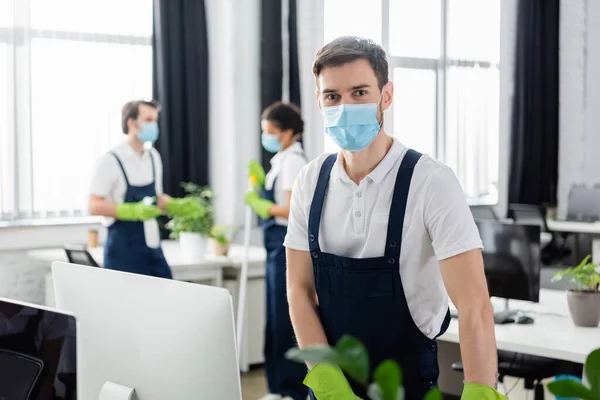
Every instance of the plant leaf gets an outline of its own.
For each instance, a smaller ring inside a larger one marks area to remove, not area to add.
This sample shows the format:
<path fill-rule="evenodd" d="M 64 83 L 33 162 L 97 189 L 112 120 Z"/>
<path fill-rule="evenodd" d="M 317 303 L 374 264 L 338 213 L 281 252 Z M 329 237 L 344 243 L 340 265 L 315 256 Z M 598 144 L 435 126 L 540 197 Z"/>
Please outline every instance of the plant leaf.
<path fill-rule="evenodd" d="M 595 396 L 593 392 L 587 388 L 582 384 L 576 381 L 568 379 L 564 379 L 566 380 L 561 380 L 552 382 L 547 385 L 549 391 L 556 396 L 568 398 L 571 397 L 577 398 L 583 400 L 597 400 L 597 396 Z"/>
<path fill-rule="evenodd" d="M 401 387 L 402 381 L 401 370 L 399 364 L 392 360 L 386 360 L 377 366 L 374 372 L 373 377 L 375 382 L 381 390 L 381 395 L 383 400 L 397 400 L 399 388 Z"/>
<path fill-rule="evenodd" d="M 340 363 L 339 367 L 351 377 L 360 383 L 366 386 L 370 375 L 369 359 L 366 347 L 356 338 L 349 335 L 345 335 L 337 342 L 336 347 L 337 356 Z"/>
<path fill-rule="evenodd" d="M 589 354 L 586 359 L 585 366 L 585 373 L 589 382 L 591 386 L 591 391 L 595 394 L 597 398 L 600 398 L 600 349 L 596 349 Z"/>
<path fill-rule="evenodd" d="M 328 346 L 312 346 L 304 349 L 295 348 L 289 349 L 286 353 L 286 358 L 303 363 L 307 362 L 316 364 L 323 363 L 331 364 L 336 366 L 341 367 L 339 358 L 335 349 Z"/>
<path fill-rule="evenodd" d="M 443 397 L 438 387 L 434 387 L 428 391 L 424 398 L 424 400 L 443 400 Z"/>

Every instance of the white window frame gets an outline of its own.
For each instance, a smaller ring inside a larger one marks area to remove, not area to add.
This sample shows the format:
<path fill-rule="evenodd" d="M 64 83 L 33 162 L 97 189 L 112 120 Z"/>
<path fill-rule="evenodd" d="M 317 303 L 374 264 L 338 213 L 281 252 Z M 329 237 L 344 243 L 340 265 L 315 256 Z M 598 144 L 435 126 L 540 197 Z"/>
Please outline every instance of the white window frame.
<path fill-rule="evenodd" d="M 82 219 L 88 215 L 86 210 L 60 210 L 49 213 L 42 213 L 34 210 L 33 168 L 32 156 L 31 103 L 31 72 L 30 49 L 31 41 L 35 39 L 48 39 L 132 45 L 152 45 L 152 37 L 130 35 L 130 36 L 71 31 L 64 31 L 41 29 L 33 29 L 29 27 L 30 13 L 30 0 L 15 0 L 13 14 L 13 27 L 0 27 L 0 43 L 5 43 L 12 47 L 12 53 L 8 62 L 12 62 L 12 78 L 13 85 L 12 108 L 8 114 L 14 119 L 6 124 L 13 129 L 14 179 L 12 188 L 14 213 L 8 213 L 0 208 L 0 221 L 9 221 L 17 225 L 22 220 L 34 220 L 63 219 L 63 223 L 69 218 L 75 223 L 85 222 L 89 219 L 98 219 L 94 217 Z M 24 208 L 35 211 L 31 213 L 22 211 L 23 199 L 28 199 L 29 206 Z"/>

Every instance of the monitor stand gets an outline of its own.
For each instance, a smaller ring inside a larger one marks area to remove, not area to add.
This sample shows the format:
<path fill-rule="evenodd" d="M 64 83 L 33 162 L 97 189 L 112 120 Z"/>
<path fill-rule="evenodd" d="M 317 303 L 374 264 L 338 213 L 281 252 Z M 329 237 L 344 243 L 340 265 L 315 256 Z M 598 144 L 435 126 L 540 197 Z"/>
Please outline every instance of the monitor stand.
<path fill-rule="evenodd" d="M 494 312 L 494 320 L 495 324 L 501 324 L 514 323 L 518 312 L 517 310 L 511 310 L 509 307 L 509 299 L 505 299 L 505 306 L 504 310 L 500 311 Z"/>
<path fill-rule="evenodd" d="M 133 396 L 135 392 L 135 390 L 131 388 L 107 381 L 102 387 L 99 396 L 98 400 L 133 400 Z"/>

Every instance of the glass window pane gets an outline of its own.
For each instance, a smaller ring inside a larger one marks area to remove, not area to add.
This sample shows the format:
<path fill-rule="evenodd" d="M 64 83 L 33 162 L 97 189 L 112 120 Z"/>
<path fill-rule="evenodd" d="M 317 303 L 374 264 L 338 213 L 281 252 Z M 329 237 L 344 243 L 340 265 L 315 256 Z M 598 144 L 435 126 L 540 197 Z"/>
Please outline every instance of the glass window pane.
<path fill-rule="evenodd" d="M 445 161 L 454 170 L 468 197 L 479 198 L 492 195 L 498 180 L 499 116 L 499 74 L 496 68 L 486 69 L 478 68 L 453 67 L 448 70 L 447 79 L 447 107 L 446 112 Z"/>
<path fill-rule="evenodd" d="M 12 80 L 9 74 L 11 75 L 9 46 L 0 42 L 0 219 L 6 214 L 14 214 L 14 188 L 15 190 L 14 156 L 15 152 L 14 141 L 13 108 L 13 91 L 11 87 Z"/>
<path fill-rule="evenodd" d="M 380 44 L 382 35 L 381 30 L 381 21 L 382 15 L 381 0 L 325 0 L 324 5 L 324 42 L 327 43 L 340 36 L 350 35 L 365 37 L 371 39 Z"/>
<path fill-rule="evenodd" d="M 31 0 L 30 16 L 32 29 L 38 29 L 89 33 L 113 34 L 117 35 L 150 37 L 152 33 L 153 11 L 153 0 L 108 0 L 94 1 L 72 0 Z"/>
<path fill-rule="evenodd" d="M 33 165 L 34 207 L 36 211 L 86 210 L 90 178 L 96 161 L 102 154 L 122 140 L 120 107 L 129 100 L 141 98 L 152 98 L 152 46 L 141 46 L 45 39 L 34 39 L 31 46 L 32 112 L 32 155 Z"/>
<path fill-rule="evenodd" d="M 394 71 L 394 87 L 393 122 L 394 136 L 400 140 L 403 144 L 420 152 L 429 154 L 435 157 L 436 141 L 436 115 L 437 111 L 436 100 L 436 72 L 432 70 L 397 68 Z"/>
<path fill-rule="evenodd" d="M 392 55 L 407 57 L 428 58 L 439 58 L 441 53 L 441 2 L 444 0 L 390 0 L 389 19 L 389 29 L 390 33 L 389 42 L 389 50 Z"/>
<path fill-rule="evenodd" d="M 500 0 L 453 0 L 448 2 L 448 32 L 447 51 L 449 58 L 488 61 L 498 64 L 500 56 Z"/>
<path fill-rule="evenodd" d="M 0 27 L 5 27 L 12 26 L 13 14 L 13 7 L 12 9 L 13 0 L 0 0 Z"/>

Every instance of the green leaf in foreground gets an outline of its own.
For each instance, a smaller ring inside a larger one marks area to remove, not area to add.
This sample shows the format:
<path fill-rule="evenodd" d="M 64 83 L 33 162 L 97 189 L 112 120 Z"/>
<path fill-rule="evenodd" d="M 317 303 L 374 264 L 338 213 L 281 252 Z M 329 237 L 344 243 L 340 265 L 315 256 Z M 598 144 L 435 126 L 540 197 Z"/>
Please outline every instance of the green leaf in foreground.
<path fill-rule="evenodd" d="M 402 382 L 401 371 L 398 363 L 392 360 L 387 360 L 379 364 L 375 370 L 373 375 L 374 381 L 377 384 L 381 391 L 382 400 L 398 400 L 398 392 Z"/>
<path fill-rule="evenodd" d="M 348 335 L 344 335 L 337 343 L 336 348 L 337 355 L 340 363 L 339 367 L 351 377 L 363 385 L 367 385 L 370 373 L 369 360 L 367 349 L 357 338 Z"/>
<path fill-rule="evenodd" d="M 433 387 L 435 388 L 430 389 L 426 395 L 425 394 L 424 400 L 443 400 L 443 396 L 440 391 L 437 387 Z"/>
<path fill-rule="evenodd" d="M 547 387 L 552 394 L 559 397 L 573 398 L 577 398 L 583 400 L 597 400 L 597 396 L 591 391 L 582 384 L 576 381 L 568 379 L 550 382 Z"/>
<path fill-rule="evenodd" d="M 600 349 L 596 349 L 590 353 L 587 357 L 585 364 L 585 373 L 591 387 L 591 391 L 596 395 L 596 398 L 600 399 Z"/>

